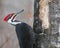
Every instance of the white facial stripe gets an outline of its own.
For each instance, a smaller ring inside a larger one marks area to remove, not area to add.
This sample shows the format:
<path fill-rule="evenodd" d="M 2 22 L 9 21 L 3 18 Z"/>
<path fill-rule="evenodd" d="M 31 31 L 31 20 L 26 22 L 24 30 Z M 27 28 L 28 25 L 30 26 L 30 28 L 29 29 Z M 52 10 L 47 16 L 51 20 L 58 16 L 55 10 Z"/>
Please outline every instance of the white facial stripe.
<path fill-rule="evenodd" d="M 20 23 L 22 22 L 12 22 L 9 20 L 8 19 L 8 23 L 15 25 Z"/>
<path fill-rule="evenodd" d="M 15 15 L 15 14 L 11 17 L 11 21 Z"/>
<path fill-rule="evenodd" d="M 20 23 L 22 22 L 17 22 L 11 21 L 11 18 L 10 20 L 9 18 L 8 23 L 15 25 Z"/>

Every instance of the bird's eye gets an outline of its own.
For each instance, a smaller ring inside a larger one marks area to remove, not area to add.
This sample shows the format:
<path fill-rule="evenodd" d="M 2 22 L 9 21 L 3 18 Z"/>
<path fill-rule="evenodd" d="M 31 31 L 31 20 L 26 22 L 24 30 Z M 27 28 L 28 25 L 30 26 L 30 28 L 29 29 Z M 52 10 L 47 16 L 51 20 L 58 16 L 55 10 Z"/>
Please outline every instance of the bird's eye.
<path fill-rule="evenodd" d="M 9 19 L 13 16 L 10 15 L 8 19 Z"/>
<path fill-rule="evenodd" d="M 9 19 L 14 15 L 12 14 L 10 14 L 8 18 Z"/>

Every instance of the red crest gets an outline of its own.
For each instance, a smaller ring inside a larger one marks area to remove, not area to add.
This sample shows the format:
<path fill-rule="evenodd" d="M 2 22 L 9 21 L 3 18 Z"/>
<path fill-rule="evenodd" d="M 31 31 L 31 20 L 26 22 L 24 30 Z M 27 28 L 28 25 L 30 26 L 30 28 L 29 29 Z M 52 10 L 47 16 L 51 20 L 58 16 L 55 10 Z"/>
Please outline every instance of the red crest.
<path fill-rule="evenodd" d="M 12 14 L 8 14 L 7 16 L 4 16 L 6 17 L 2 20 L 7 21 L 8 21 L 9 18 L 13 16 L 14 13 L 10 13 Z"/>

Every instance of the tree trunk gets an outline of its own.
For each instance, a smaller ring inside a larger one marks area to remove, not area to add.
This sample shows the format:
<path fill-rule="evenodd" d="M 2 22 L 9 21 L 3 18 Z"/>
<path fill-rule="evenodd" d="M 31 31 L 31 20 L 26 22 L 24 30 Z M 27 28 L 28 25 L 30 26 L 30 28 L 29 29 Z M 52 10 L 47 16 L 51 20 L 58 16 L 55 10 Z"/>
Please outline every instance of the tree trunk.
<path fill-rule="evenodd" d="M 50 22 L 49 24 L 49 6 L 48 2 L 50 1 L 47 0 L 35 0 L 34 4 L 35 2 L 34 7 L 34 31 L 36 34 L 35 47 L 33 48 L 49 48 L 50 46 L 50 39 L 49 41 L 50 37 L 49 28 L 50 24 L 49 26 Z"/>

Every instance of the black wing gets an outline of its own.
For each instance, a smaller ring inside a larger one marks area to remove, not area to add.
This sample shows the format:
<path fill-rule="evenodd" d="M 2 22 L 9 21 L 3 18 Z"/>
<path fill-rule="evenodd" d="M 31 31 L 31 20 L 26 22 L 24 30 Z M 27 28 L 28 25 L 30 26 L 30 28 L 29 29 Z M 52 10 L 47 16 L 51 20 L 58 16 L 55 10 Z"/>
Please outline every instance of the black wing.
<path fill-rule="evenodd" d="M 22 24 L 17 24 L 16 27 L 16 33 L 19 41 L 20 47 L 21 48 L 33 48 L 34 41 L 34 37 L 35 35 L 32 28 L 28 25 L 25 23 L 20 23 Z"/>

